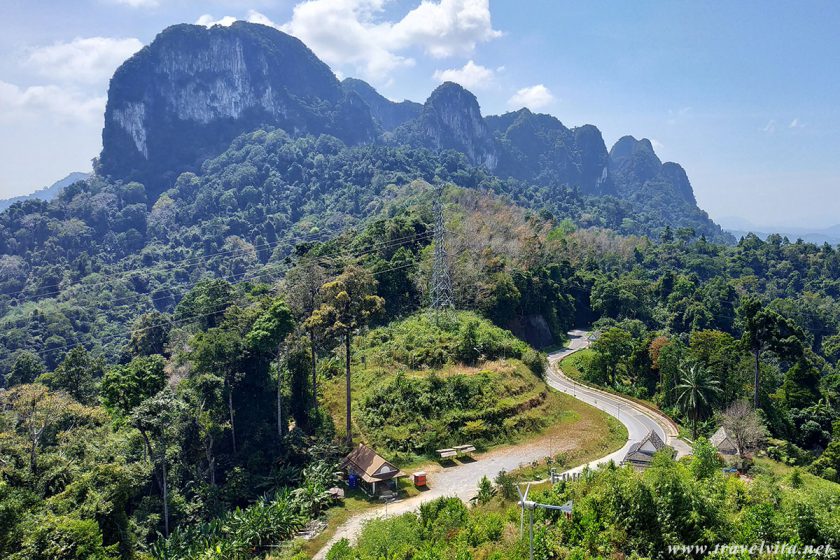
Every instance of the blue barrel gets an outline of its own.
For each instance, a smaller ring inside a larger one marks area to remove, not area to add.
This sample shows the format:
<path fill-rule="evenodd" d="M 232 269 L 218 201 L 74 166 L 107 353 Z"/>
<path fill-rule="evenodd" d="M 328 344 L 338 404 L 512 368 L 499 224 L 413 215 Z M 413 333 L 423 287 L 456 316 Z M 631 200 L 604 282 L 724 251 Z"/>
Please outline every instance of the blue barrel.
<path fill-rule="evenodd" d="M 348 477 L 348 484 L 349 488 L 354 489 L 358 488 L 358 479 L 357 475 L 351 473 Z"/>

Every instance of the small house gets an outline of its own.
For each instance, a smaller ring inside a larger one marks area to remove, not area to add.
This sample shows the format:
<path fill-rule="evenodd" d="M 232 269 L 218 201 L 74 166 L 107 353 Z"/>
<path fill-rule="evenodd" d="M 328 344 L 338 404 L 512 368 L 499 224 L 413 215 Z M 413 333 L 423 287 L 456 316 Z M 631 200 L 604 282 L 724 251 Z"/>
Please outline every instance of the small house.
<path fill-rule="evenodd" d="M 726 431 L 724 427 L 720 427 L 712 436 L 709 441 L 722 455 L 729 456 L 733 456 L 739 453 L 737 444 L 734 438 L 731 437 Z"/>
<path fill-rule="evenodd" d="M 655 453 L 668 447 L 654 431 L 650 431 L 642 440 L 631 445 L 621 464 L 631 464 L 636 470 L 643 470 L 650 466 Z"/>
<path fill-rule="evenodd" d="M 360 488 L 367 493 L 373 496 L 389 491 L 395 492 L 397 488 L 397 480 L 406 475 L 395 466 L 380 456 L 371 448 L 362 443 L 345 458 L 341 468 L 347 471 L 350 487 L 354 487 L 354 482 L 358 483 Z"/>

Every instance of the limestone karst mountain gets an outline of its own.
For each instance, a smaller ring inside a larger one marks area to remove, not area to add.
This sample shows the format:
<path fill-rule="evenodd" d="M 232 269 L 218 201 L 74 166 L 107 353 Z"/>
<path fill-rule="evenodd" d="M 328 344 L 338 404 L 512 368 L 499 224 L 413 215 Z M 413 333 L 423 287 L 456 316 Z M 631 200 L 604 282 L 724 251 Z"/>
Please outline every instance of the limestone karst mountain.
<path fill-rule="evenodd" d="M 224 152 L 236 136 L 261 128 L 280 128 L 292 137 L 330 135 L 348 145 L 383 145 L 462 153 L 469 163 L 503 180 L 511 178 L 545 188 L 556 197 L 569 190 L 590 197 L 610 196 L 631 204 L 646 223 L 690 227 L 712 238 L 727 237 L 697 206 L 687 174 L 678 164 L 661 162 L 649 141 L 625 136 L 608 152 L 599 129 L 592 125 L 569 128 L 553 116 L 523 109 L 498 116 L 483 116 L 476 96 L 459 85 L 448 81 L 435 89 L 424 103 L 390 101 L 365 82 L 351 77 L 340 83 L 328 66 L 299 40 L 272 27 L 238 21 L 229 27 L 188 25 L 171 26 L 118 69 L 110 84 L 98 173 L 113 180 L 142 182 L 152 202 L 160 193 L 172 187 L 181 172 L 200 171 L 203 162 Z M 628 232 L 635 231 L 632 219 L 626 223 Z"/>

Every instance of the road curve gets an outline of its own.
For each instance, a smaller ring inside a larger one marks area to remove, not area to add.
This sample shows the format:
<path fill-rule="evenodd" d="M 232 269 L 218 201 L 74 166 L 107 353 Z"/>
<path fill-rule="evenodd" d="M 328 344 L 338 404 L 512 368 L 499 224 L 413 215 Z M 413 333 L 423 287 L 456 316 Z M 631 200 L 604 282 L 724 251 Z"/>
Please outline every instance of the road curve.
<path fill-rule="evenodd" d="M 313 560 L 323 560 L 334 543 L 343 538 L 353 541 L 368 520 L 397 515 L 416 510 L 423 503 L 444 496 L 456 496 L 466 501 L 475 496 L 478 483 L 484 475 L 493 480 L 500 470 L 510 471 L 542 459 L 558 450 L 545 448 L 545 442 L 527 442 L 522 444 L 500 448 L 478 456 L 476 461 L 430 473 L 431 488 L 420 495 L 366 511 L 352 517 L 340 525 L 328 542 L 313 556 Z M 570 342 L 567 348 L 549 355 L 549 367 L 546 373 L 546 381 L 549 386 L 599 408 L 620 420 L 628 429 L 628 441 L 623 448 L 587 465 L 592 467 L 612 460 L 619 464 L 630 445 L 644 437 L 650 430 L 654 430 L 670 445 L 682 443 L 676 436 L 676 428 L 670 420 L 632 401 L 575 383 L 557 368 L 557 362 L 570 354 L 590 346 L 590 333 L 580 330 L 569 331 Z M 565 471 L 572 474 L 581 471 L 586 465 Z"/>
<path fill-rule="evenodd" d="M 581 330 L 573 330 L 568 333 L 570 338 L 568 347 L 548 355 L 549 365 L 545 380 L 552 388 L 570 395 L 602 410 L 616 418 L 624 424 L 628 431 L 628 441 L 620 450 L 582 466 L 572 469 L 567 472 L 578 472 L 587 466 L 591 468 L 610 461 L 620 463 L 630 446 L 643 438 L 651 431 L 655 431 L 664 442 L 676 449 L 678 457 L 690 453 L 690 448 L 683 440 L 679 439 L 676 425 L 668 418 L 662 414 L 647 408 L 629 399 L 576 383 L 562 372 L 558 365 L 559 361 L 573 353 L 588 347 L 591 342 L 591 333 Z"/>

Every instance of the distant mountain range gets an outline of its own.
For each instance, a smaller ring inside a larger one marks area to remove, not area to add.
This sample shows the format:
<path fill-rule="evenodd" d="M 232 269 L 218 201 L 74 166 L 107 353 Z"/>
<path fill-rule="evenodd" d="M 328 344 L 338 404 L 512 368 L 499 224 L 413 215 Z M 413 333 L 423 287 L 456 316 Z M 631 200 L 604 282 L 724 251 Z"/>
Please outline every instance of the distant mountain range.
<path fill-rule="evenodd" d="M 649 140 L 624 136 L 608 151 L 599 130 L 591 124 L 569 129 L 554 117 L 524 109 L 498 116 L 482 116 L 476 97 L 458 84 L 445 83 L 434 90 L 424 104 L 390 101 L 365 82 L 355 79 L 340 80 L 300 40 L 267 26 L 238 21 L 229 27 L 184 25 L 171 26 L 117 70 L 110 84 L 98 173 L 107 179 L 142 182 L 152 199 L 173 185 L 184 171 L 200 172 L 203 161 L 221 154 L 238 135 L 262 128 L 281 128 L 293 136 L 330 134 L 349 146 L 372 144 L 404 146 L 440 152 L 452 149 L 465 155 L 470 162 L 503 179 L 511 178 L 552 189 L 571 189 L 589 197 L 613 197 L 631 204 L 642 222 L 690 228 L 715 240 L 732 240 L 697 207 L 689 179 L 679 164 L 659 161 Z M 634 231 L 632 218 L 626 223 L 628 231 Z"/>
<path fill-rule="evenodd" d="M 49 186 L 38 190 L 30 194 L 0 200 L 0 211 L 4 210 L 11 206 L 12 204 L 26 200 L 35 199 L 49 201 L 56 197 L 64 188 L 76 182 L 84 180 L 90 177 L 91 173 L 73 172 Z"/>
<path fill-rule="evenodd" d="M 815 227 L 780 226 L 757 225 L 747 220 L 735 217 L 720 218 L 722 227 L 737 238 L 743 237 L 749 233 L 753 233 L 762 239 L 766 239 L 769 235 L 776 234 L 786 237 L 792 241 L 799 239 L 807 242 L 820 244 L 827 243 L 833 245 L 840 244 L 840 224 L 823 228 Z"/>

